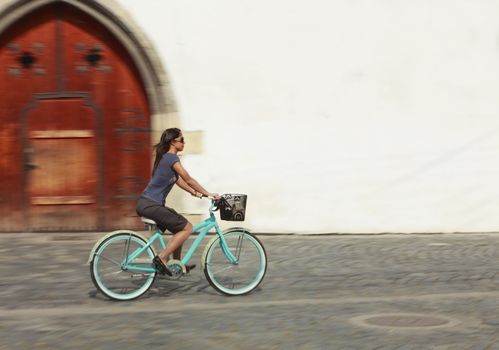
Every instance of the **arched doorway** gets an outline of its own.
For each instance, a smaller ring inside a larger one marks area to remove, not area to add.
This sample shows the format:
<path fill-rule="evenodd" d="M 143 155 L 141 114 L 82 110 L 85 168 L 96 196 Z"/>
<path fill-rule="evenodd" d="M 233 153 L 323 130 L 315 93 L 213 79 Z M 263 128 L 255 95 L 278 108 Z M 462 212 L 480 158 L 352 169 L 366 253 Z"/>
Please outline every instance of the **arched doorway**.
<path fill-rule="evenodd" d="M 151 117 L 150 104 L 142 78 L 128 51 L 105 26 L 83 11 L 65 2 L 51 2 L 21 17 L 0 34 L 0 122 L 2 126 L 0 133 L 0 209 L 3 214 L 0 220 L 0 231 L 52 231 L 112 229 L 118 227 L 135 228 L 139 223 L 134 213 L 135 200 L 149 178 L 151 157 L 150 146 Z"/>

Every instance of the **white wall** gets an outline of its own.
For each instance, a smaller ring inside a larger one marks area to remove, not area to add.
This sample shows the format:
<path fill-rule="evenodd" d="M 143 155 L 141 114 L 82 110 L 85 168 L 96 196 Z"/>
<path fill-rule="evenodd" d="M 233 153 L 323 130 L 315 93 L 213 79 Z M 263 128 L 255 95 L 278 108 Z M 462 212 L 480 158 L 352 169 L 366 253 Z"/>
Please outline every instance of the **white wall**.
<path fill-rule="evenodd" d="M 499 231 L 499 14 L 499 2 L 490 0 L 378 0 L 305 1 L 301 0 L 176 1 L 166 0 L 120 0 L 156 45 L 171 79 L 185 130 L 204 130 L 205 146 L 203 155 L 184 156 L 184 165 L 210 191 L 247 193 L 249 198 L 247 225 L 258 232 L 414 232 Z M 203 213 L 204 205 L 188 201 L 190 209 Z"/>

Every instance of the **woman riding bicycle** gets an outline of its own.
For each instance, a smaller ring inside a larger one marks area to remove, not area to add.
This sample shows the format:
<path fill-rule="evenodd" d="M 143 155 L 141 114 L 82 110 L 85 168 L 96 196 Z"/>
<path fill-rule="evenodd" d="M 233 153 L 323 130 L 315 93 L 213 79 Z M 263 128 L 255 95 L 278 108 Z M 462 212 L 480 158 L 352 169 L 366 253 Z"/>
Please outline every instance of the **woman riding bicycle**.
<path fill-rule="evenodd" d="M 160 139 L 159 143 L 154 146 L 156 153 L 151 179 L 138 201 L 136 210 L 139 215 L 154 220 L 162 231 L 167 229 L 174 234 L 164 250 L 153 259 L 154 266 L 163 274 L 172 275 L 166 265 L 168 256 L 172 253 L 174 259 L 180 260 L 181 256 L 182 245 L 192 232 L 193 226 L 186 218 L 179 214 L 173 209 L 165 206 L 165 200 L 170 191 L 175 183 L 181 188 L 194 196 L 201 198 L 203 195 L 218 198 L 218 194 L 214 193 L 210 193 L 206 190 L 194 179 L 190 176 L 181 163 L 177 153 L 184 149 L 185 142 L 181 130 L 177 128 L 169 128 L 164 131 Z M 195 265 L 186 266 L 187 271 L 193 269 Z"/>

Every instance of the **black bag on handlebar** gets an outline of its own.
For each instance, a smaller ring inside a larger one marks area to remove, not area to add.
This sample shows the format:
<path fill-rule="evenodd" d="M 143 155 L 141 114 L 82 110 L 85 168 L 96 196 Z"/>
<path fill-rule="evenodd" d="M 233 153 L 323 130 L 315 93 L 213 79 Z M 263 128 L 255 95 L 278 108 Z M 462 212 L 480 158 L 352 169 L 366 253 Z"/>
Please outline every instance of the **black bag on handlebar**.
<path fill-rule="evenodd" d="M 220 204 L 219 202 L 220 216 L 221 220 L 230 221 L 245 221 L 245 212 L 247 199 L 247 195 L 243 194 L 225 194 L 221 196 Z"/>

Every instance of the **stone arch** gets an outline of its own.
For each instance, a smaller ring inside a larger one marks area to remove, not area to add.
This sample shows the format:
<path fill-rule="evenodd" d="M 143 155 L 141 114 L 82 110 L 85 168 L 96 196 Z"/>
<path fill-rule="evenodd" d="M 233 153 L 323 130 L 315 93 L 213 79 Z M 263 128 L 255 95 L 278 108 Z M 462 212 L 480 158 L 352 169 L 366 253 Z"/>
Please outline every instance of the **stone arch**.
<path fill-rule="evenodd" d="M 169 125 L 178 125 L 177 107 L 167 74 L 153 45 L 137 24 L 122 6 L 116 0 L 88 0 L 84 1 L 74 0 L 0 0 L 0 34 L 19 19 L 41 7 L 56 2 L 61 2 L 69 4 L 91 16 L 107 28 L 126 49 L 137 67 L 147 93 L 150 105 L 152 128 L 155 133 L 159 132 Z"/>

